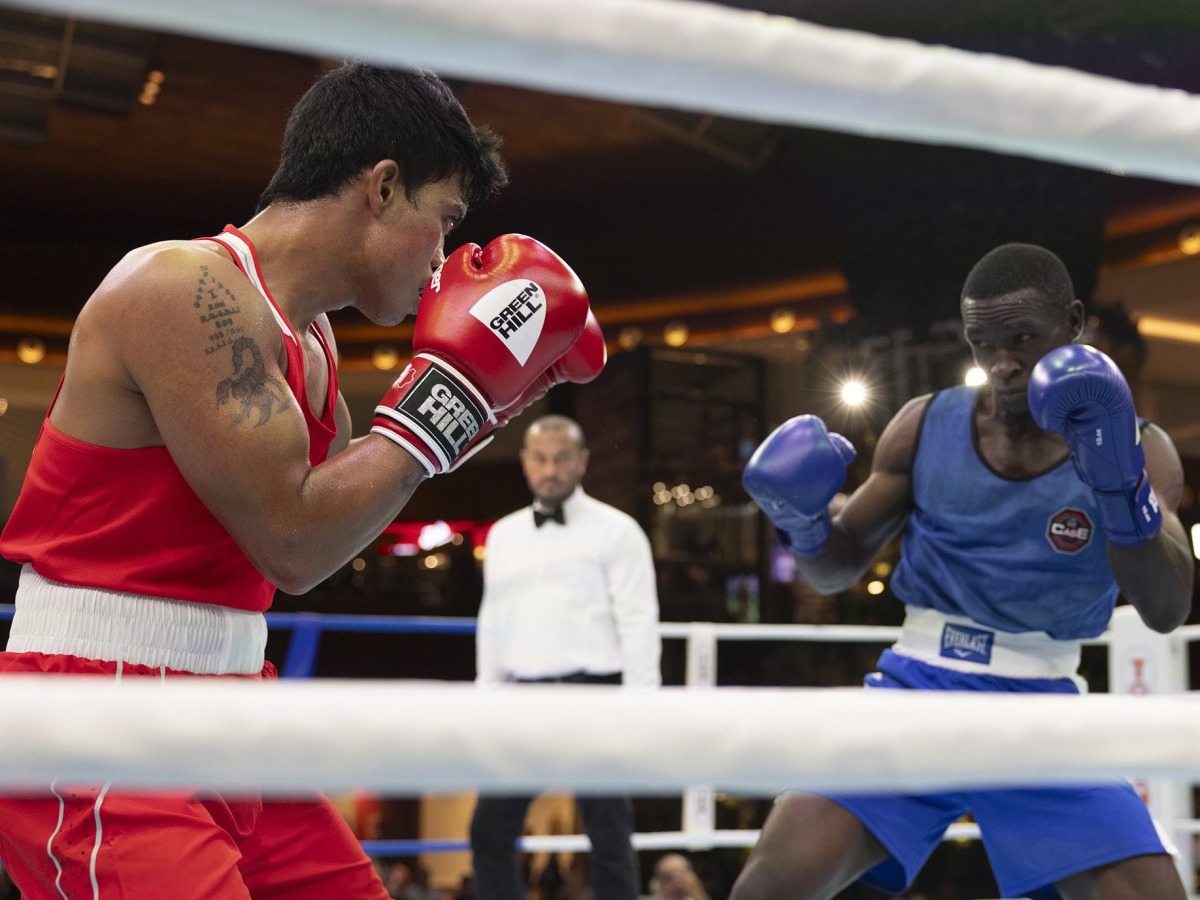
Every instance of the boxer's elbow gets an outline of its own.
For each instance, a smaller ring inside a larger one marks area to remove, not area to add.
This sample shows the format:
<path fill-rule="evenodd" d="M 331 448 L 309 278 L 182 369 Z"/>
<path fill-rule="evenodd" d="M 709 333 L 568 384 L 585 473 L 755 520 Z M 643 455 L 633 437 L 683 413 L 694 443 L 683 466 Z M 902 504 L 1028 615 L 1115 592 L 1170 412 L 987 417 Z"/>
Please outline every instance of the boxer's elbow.
<path fill-rule="evenodd" d="M 828 559 L 821 557 L 802 557 L 796 556 L 797 568 L 805 583 L 819 594 L 827 596 L 839 593 L 850 588 L 856 582 L 858 573 L 849 572 L 839 565 L 830 565 Z"/>
<path fill-rule="evenodd" d="M 1189 596 L 1188 602 L 1171 605 L 1164 605 L 1160 608 L 1145 609 L 1139 606 L 1139 613 L 1144 623 L 1152 630 L 1161 634 L 1168 634 L 1185 623 L 1190 613 L 1191 605 Z"/>
<path fill-rule="evenodd" d="M 282 593 L 295 596 L 304 594 L 316 587 L 323 580 L 323 577 L 314 577 L 298 573 L 284 573 L 267 579 Z"/>
<path fill-rule="evenodd" d="M 1192 578 L 1187 578 L 1186 583 L 1155 591 L 1151 591 L 1141 596 L 1129 596 L 1129 601 L 1137 610 L 1144 624 L 1153 631 L 1162 634 L 1168 634 L 1186 622 L 1191 612 L 1192 604 Z"/>
<path fill-rule="evenodd" d="M 292 595 L 302 594 L 312 589 L 331 574 L 329 567 L 325 565 L 319 554 L 284 542 L 275 546 L 258 548 L 246 554 L 258 571 L 281 592 Z"/>

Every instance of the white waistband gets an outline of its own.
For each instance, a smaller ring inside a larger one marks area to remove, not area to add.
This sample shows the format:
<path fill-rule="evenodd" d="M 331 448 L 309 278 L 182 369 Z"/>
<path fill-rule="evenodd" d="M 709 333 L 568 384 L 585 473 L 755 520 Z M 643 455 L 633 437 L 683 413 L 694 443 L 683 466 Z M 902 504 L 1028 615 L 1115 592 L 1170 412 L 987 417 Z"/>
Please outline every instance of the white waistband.
<path fill-rule="evenodd" d="M 920 660 L 931 665 L 962 672 L 1018 678 L 1075 678 L 1080 661 L 1082 642 L 1075 640 L 1055 640 L 1044 632 L 1004 632 L 980 624 L 966 617 L 947 615 L 935 610 L 907 605 L 900 638 L 892 648 L 893 652 Z"/>
<path fill-rule="evenodd" d="M 69 655 L 157 667 L 199 674 L 257 674 L 263 669 L 267 631 L 264 615 L 207 604 L 67 585 L 44 579 L 27 564 L 21 570 L 7 651 Z"/>

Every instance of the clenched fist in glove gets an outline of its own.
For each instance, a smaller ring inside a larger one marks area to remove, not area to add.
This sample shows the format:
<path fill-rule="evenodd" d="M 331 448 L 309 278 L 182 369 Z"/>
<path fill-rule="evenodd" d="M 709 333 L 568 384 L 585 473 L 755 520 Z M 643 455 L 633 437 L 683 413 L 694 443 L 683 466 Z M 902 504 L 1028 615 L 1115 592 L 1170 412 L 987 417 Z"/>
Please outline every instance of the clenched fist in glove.
<path fill-rule="evenodd" d="M 823 421 L 817 416 L 801 415 L 788 420 L 771 433 L 756 450 L 745 467 L 742 478 L 743 486 L 775 526 L 782 541 L 799 557 L 818 556 L 824 549 L 833 528 L 827 506 L 845 482 L 848 466 L 857 455 L 851 443 L 840 434 L 829 433 Z"/>
<path fill-rule="evenodd" d="M 529 237 L 509 233 L 482 247 L 471 243 L 453 251 L 423 291 L 413 337 L 414 357 L 376 408 L 372 432 L 388 438 L 412 453 L 430 475 L 447 472 L 481 446 L 491 433 L 569 374 L 555 380 L 547 380 L 566 355 L 572 355 L 590 321 L 594 325 L 585 288 L 570 267 L 549 248 Z M 602 358 L 592 376 L 603 367 Z"/>
<path fill-rule="evenodd" d="M 589 310 L 583 332 L 569 350 L 555 363 L 531 383 L 518 399 L 509 405 L 495 410 L 498 426 L 506 425 L 509 421 L 529 406 L 544 396 L 552 387 L 568 382 L 583 384 L 594 380 L 602 372 L 607 360 L 607 350 L 602 331 L 593 313 Z"/>
<path fill-rule="evenodd" d="M 1162 523 L 1161 510 L 1144 468 L 1145 462 L 1133 401 L 1127 382 L 1114 362 L 1101 351 L 1086 345 L 1068 345 L 1052 351 L 1039 361 L 1030 376 L 1028 395 L 1030 411 L 1037 425 L 1044 430 L 1058 432 L 1065 438 L 1077 474 L 1092 490 L 1098 505 L 1098 515 L 1110 542 L 1119 545 L 1135 545 L 1149 542 L 1158 532 Z"/>

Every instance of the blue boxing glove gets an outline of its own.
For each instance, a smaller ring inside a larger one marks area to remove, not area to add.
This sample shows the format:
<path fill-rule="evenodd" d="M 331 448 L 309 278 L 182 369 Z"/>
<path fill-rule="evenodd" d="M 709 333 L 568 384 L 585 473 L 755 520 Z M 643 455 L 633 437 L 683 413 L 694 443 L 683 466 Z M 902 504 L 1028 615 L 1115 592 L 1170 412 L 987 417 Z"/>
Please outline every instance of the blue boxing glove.
<path fill-rule="evenodd" d="M 832 530 L 829 503 L 845 482 L 848 465 L 856 458 L 855 448 L 841 434 L 829 433 L 822 419 L 811 415 L 801 415 L 788 420 L 772 432 L 756 450 L 745 467 L 742 478 L 743 487 L 773 523 L 782 542 L 800 557 L 818 556 L 824 549 Z"/>
<path fill-rule="evenodd" d="M 1101 523 L 1111 543 L 1127 547 L 1148 542 L 1159 532 L 1163 516 L 1144 468 L 1145 462 L 1132 396 L 1125 380 L 1115 363 L 1101 351 L 1086 345 L 1067 345 L 1050 352 L 1037 363 L 1030 377 L 1028 397 L 1031 414 L 1040 429 L 1062 433 L 1079 477 L 1094 491 Z"/>

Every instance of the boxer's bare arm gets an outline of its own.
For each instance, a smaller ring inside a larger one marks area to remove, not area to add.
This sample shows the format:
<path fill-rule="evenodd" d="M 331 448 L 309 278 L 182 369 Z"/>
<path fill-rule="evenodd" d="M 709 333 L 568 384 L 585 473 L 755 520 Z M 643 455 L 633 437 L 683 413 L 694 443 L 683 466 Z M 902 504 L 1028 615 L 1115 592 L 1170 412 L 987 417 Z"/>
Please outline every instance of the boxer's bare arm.
<path fill-rule="evenodd" d="M 337 434 L 330 446 L 328 456 L 332 456 L 344 450 L 350 445 L 352 432 L 352 424 L 351 415 L 343 396 L 339 393 L 336 399 L 335 418 L 337 426 Z"/>
<path fill-rule="evenodd" d="M 307 425 L 279 367 L 283 338 L 267 303 L 230 260 L 200 244 L 175 242 L 141 249 L 119 264 L 80 313 L 63 390 L 52 417 L 55 427 L 78 439 L 107 446 L 166 445 L 185 478 L 260 571 L 285 592 L 302 592 L 329 575 L 383 531 L 425 477 L 421 465 L 391 442 L 376 436 L 356 442 L 314 468 L 309 465 Z M 344 402 L 339 403 L 339 431 L 349 425 Z"/>
<path fill-rule="evenodd" d="M 886 427 L 875 448 L 869 476 L 833 518 L 833 531 L 825 551 L 818 557 L 797 559 L 797 567 L 807 582 L 822 593 L 833 593 L 846 589 L 860 577 L 879 553 L 898 533 L 912 508 L 912 471 L 917 439 L 923 414 L 930 398 L 926 396 L 912 400 L 901 409 Z"/>
<path fill-rule="evenodd" d="M 1154 539 L 1145 544 L 1130 546 L 1107 545 L 1109 562 L 1122 595 L 1137 609 L 1147 625 L 1161 632 L 1169 632 L 1186 620 L 1191 610 L 1195 566 L 1187 534 L 1177 514 L 1183 491 L 1184 479 L 1182 464 L 1173 442 L 1163 430 L 1152 424 L 1143 429 L 1142 438 L 1146 471 L 1159 502 L 1162 515 L 1162 527 Z"/>
<path fill-rule="evenodd" d="M 352 420 L 350 412 L 343 395 L 339 391 L 335 399 L 334 418 L 337 432 L 330 445 L 327 457 L 331 457 L 344 450 L 350 445 L 352 433 Z M 335 361 L 335 366 L 340 361 L 335 336 L 326 316 L 322 315 L 318 319 L 316 324 L 324 336 L 327 345 Z"/>

